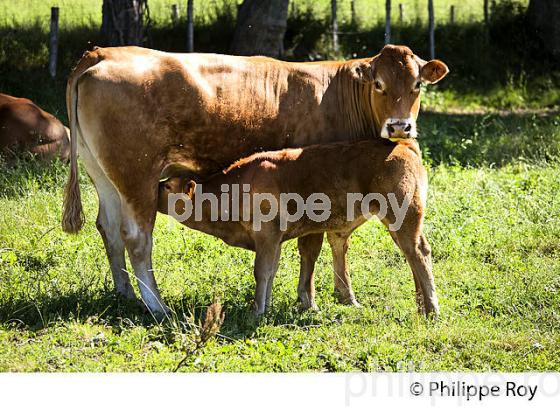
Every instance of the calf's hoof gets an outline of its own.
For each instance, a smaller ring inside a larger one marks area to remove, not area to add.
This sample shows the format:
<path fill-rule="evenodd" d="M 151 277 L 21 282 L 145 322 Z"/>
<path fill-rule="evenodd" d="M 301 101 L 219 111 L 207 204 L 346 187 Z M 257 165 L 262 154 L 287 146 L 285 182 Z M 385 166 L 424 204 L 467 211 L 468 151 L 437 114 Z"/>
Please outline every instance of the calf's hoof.
<path fill-rule="evenodd" d="M 427 318 L 426 319 L 434 321 L 437 321 L 439 317 L 439 308 L 438 310 L 428 311 L 430 312 L 425 312 L 423 316 Z"/>
<path fill-rule="evenodd" d="M 302 312 L 310 310 L 313 311 L 319 311 L 318 307 L 315 302 L 314 297 L 309 297 L 307 293 L 303 293 L 299 295 L 298 294 L 298 298 L 296 302 L 299 311 Z"/>
<path fill-rule="evenodd" d="M 358 307 L 356 308 L 361 308 L 361 306 L 356 299 L 353 293 L 347 294 L 348 295 L 343 295 L 340 293 L 336 292 L 337 298 L 339 302 L 340 303 L 344 305 Z"/>
<path fill-rule="evenodd" d="M 122 300 L 129 301 L 136 301 L 138 300 L 136 295 L 132 287 L 130 286 L 123 289 L 115 289 L 116 294 L 117 298 Z"/>
<path fill-rule="evenodd" d="M 309 303 L 304 303 L 303 301 L 299 300 L 298 301 L 298 308 L 299 312 L 312 311 L 316 312 L 320 310 L 319 309 L 315 302 Z"/>

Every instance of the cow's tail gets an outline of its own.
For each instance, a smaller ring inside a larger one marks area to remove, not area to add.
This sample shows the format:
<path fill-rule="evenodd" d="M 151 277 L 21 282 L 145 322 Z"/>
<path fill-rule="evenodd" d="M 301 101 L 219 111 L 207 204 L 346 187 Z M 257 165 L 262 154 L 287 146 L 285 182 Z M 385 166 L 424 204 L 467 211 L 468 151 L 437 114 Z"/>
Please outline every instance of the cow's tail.
<path fill-rule="evenodd" d="M 79 128 L 77 112 L 78 96 L 78 81 L 85 70 L 99 62 L 95 51 L 90 53 L 85 53 L 70 77 L 67 85 L 66 96 L 67 109 L 70 123 L 70 170 L 68 179 L 65 187 L 63 207 L 62 224 L 62 229 L 68 233 L 77 233 L 83 227 L 85 220 L 82 204 L 79 181 L 77 158 L 77 144 L 79 136 Z"/>

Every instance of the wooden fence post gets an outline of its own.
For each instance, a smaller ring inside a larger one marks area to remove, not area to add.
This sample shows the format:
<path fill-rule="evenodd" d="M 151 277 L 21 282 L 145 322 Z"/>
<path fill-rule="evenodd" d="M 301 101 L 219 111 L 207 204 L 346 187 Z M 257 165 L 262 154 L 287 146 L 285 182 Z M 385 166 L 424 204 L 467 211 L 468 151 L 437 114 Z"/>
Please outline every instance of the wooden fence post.
<path fill-rule="evenodd" d="M 292 0 L 291 5 L 291 12 L 292 18 L 296 18 L 298 17 L 298 13 L 296 1 L 294 0 Z"/>
<path fill-rule="evenodd" d="M 331 0 L 331 6 L 332 28 L 332 32 L 333 50 L 338 53 L 338 32 L 337 11 L 337 0 Z"/>
<path fill-rule="evenodd" d="M 455 21 L 455 6 L 453 5 L 450 6 L 450 10 L 449 21 L 452 26 L 453 25 Z"/>
<path fill-rule="evenodd" d="M 171 15 L 172 23 L 175 27 L 177 25 L 179 18 L 178 4 L 172 4 L 171 7 Z"/>
<path fill-rule="evenodd" d="M 399 3 L 399 22 L 402 26 L 404 19 L 404 5 L 401 3 Z"/>
<path fill-rule="evenodd" d="M 385 44 L 389 44 L 391 40 L 391 0 L 386 0 L 386 15 L 385 36 Z"/>
<path fill-rule="evenodd" d="M 488 8 L 489 6 L 489 2 L 488 0 L 484 0 L 483 6 L 484 8 L 484 22 L 487 27 L 489 20 L 489 12 Z"/>
<path fill-rule="evenodd" d="M 350 0 L 351 16 L 351 24 L 354 25 L 356 24 L 356 17 L 355 4 L 355 0 Z"/>
<path fill-rule="evenodd" d="M 49 65 L 48 67 L 51 78 L 55 78 L 56 74 L 57 63 L 58 45 L 58 31 L 59 11 L 59 7 L 52 7 L 51 10 L 50 24 L 49 43 Z"/>
<path fill-rule="evenodd" d="M 429 42 L 430 54 L 430 58 L 433 59 L 435 58 L 435 22 L 434 15 L 433 0 L 428 0 L 429 27 Z"/>
<path fill-rule="evenodd" d="M 194 34 L 193 11 L 193 0 L 188 0 L 187 3 L 187 52 L 189 52 L 190 53 L 194 51 Z"/>

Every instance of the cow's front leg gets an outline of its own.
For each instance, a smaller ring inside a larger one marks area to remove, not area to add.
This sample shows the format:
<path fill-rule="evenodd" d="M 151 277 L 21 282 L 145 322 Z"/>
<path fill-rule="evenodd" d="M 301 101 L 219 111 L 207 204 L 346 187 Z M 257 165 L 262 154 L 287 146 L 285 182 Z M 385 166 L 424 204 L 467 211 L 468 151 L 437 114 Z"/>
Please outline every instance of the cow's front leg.
<path fill-rule="evenodd" d="M 346 233 L 341 233 L 329 232 L 327 235 L 328 240 L 332 250 L 333 258 L 335 292 L 340 303 L 348 305 L 360 306 L 356 299 L 352 288 L 351 279 L 348 270 L 346 256 L 350 232 Z"/>
<path fill-rule="evenodd" d="M 264 314 L 269 306 L 271 305 L 273 280 L 278 268 L 281 248 L 280 241 L 272 240 L 265 240 L 261 241 L 257 241 L 256 252 L 254 267 L 254 274 L 256 282 L 256 287 L 254 303 L 254 313 L 258 316 Z"/>

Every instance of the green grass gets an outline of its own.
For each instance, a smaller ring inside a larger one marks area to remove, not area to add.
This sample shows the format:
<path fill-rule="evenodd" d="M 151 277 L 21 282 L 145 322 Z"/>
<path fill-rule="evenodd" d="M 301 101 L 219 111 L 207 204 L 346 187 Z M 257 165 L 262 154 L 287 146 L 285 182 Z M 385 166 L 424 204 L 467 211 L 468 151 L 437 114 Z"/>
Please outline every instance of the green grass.
<path fill-rule="evenodd" d="M 434 269 L 442 311 L 440 320 L 433 324 L 416 315 L 411 271 L 385 231 L 375 221 L 364 225 L 353 235 L 349 255 L 350 270 L 362 309 L 343 307 L 334 301 L 330 251 L 325 246 L 318 262 L 316 282 L 320 312 L 299 314 L 295 304 L 299 260 L 294 242 L 286 243 L 274 289 L 274 307 L 260 324 L 250 319 L 253 288 L 252 253 L 227 246 L 211 237 L 184 228 L 163 215 L 158 216 L 155 237 L 154 265 L 163 297 L 176 312 L 171 321 L 158 326 L 134 306 L 123 304 L 113 297 L 110 272 L 100 238 L 95 229 L 96 195 L 82 169 L 81 179 L 88 223 L 80 235 L 68 236 L 59 229 L 63 185 L 68 171 L 60 164 L 45 168 L 31 162 L 4 169 L 0 184 L 0 371 L 171 371 L 188 352 L 182 371 L 302 371 L 441 370 L 560 371 L 560 195 L 560 130 L 555 116 L 510 115 L 453 115 L 425 113 L 421 119 L 423 146 L 431 182 L 425 231 L 433 248 Z M 218 335 L 196 350 L 197 326 L 207 305 L 220 298 L 227 317 Z"/>

